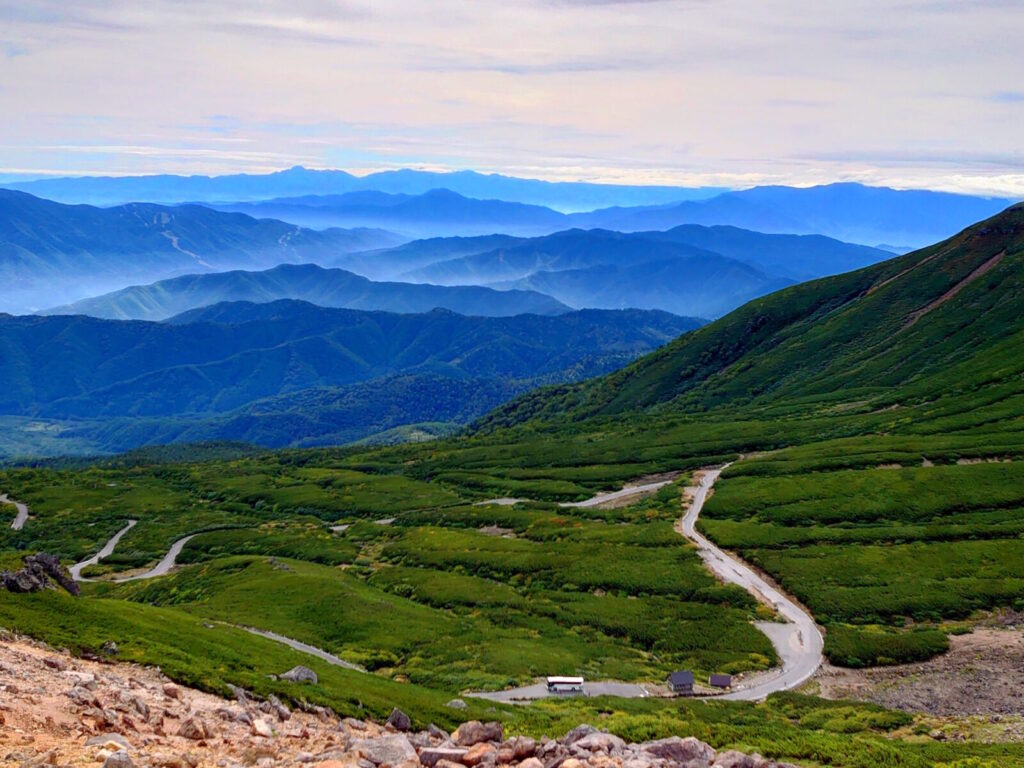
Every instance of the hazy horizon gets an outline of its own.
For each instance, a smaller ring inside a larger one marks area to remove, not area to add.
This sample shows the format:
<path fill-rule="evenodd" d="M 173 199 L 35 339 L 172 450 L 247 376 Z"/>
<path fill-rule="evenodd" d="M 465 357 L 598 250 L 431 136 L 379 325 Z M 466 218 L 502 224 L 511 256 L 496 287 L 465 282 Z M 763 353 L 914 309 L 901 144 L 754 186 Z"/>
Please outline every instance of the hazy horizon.
<path fill-rule="evenodd" d="M 1012 196 L 1024 194 L 1024 161 L 1018 136 L 1024 120 L 1024 92 L 1020 84 L 1024 15 L 1013 0 L 858 0 L 827 8 L 807 0 L 517 0 L 500 4 L 446 0 L 426 6 L 405 0 L 211 2 L 48 0 L 26 4 L 0 0 L 0 111 L 0 176 L 263 173 L 296 165 L 366 172 L 399 167 L 444 171 L 470 169 L 528 178 L 688 186 L 810 185 L 834 181 Z"/>

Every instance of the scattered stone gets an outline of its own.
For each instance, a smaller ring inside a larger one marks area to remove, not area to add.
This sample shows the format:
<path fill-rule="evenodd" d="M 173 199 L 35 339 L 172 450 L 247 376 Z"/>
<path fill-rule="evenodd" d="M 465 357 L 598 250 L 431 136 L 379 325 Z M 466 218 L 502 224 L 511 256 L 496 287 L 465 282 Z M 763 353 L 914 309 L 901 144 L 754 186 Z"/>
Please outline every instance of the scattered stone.
<path fill-rule="evenodd" d="M 411 729 L 412 725 L 410 717 L 400 709 L 394 708 L 386 722 L 387 725 L 401 732 L 407 732 Z"/>
<path fill-rule="evenodd" d="M 544 768 L 544 764 L 536 757 L 529 757 L 521 762 L 519 765 L 519 768 Z"/>
<path fill-rule="evenodd" d="M 26 759 L 21 762 L 21 768 L 42 768 L 46 766 L 56 765 L 57 761 L 57 750 L 50 750 L 50 751 L 42 753 L 34 757 Z"/>
<path fill-rule="evenodd" d="M 86 746 L 98 746 L 112 751 L 123 750 L 130 750 L 133 748 L 131 743 L 122 735 L 118 733 L 105 733 L 89 738 L 85 743 Z"/>
<path fill-rule="evenodd" d="M 467 703 L 464 700 L 457 698 L 448 701 L 446 705 L 449 708 L 463 710 L 468 707 Z"/>
<path fill-rule="evenodd" d="M 166 697 L 177 700 L 181 698 L 181 689 L 176 685 L 172 683 L 163 684 L 162 691 Z"/>
<path fill-rule="evenodd" d="M 318 676 L 313 670 L 305 666 L 299 665 L 278 676 L 282 679 L 294 683 L 307 683 L 318 684 Z"/>
<path fill-rule="evenodd" d="M 108 656 L 114 656 L 118 654 L 119 650 L 117 645 L 115 641 L 110 640 L 103 643 L 100 649 L 102 653 Z"/>
<path fill-rule="evenodd" d="M 189 717 L 182 722 L 176 734 L 183 738 L 198 741 L 204 740 L 210 737 L 212 733 L 206 723 L 201 719 L 197 717 Z"/>
<path fill-rule="evenodd" d="M 273 728 L 271 726 L 267 721 L 261 718 L 257 718 L 252 721 L 251 731 L 253 735 L 265 738 L 272 738 L 274 734 Z"/>

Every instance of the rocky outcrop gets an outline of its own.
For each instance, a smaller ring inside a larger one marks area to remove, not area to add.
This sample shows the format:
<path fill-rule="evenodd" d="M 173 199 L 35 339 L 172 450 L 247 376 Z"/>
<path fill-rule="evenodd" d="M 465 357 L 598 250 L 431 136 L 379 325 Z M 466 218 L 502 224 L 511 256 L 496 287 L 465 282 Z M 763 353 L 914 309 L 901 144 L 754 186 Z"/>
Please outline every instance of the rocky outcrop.
<path fill-rule="evenodd" d="M 0 645 L 0 763 L 32 768 L 87 765 L 105 768 L 198 768 L 202 766 L 272 768 L 288 766 L 315 768 L 781 768 L 785 765 L 754 755 L 717 750 L 695 738 L 678 736 L 641 743 L 628 743 L 618 736 L 588 725 L 580 725 L 559 739 L 506 736 L 500 722 L 464 722 L 451 735 L 437 726 L 414 732 L 412 719 L 396 708 L 384 725 L 335 716 L 324 708 L 304 704 L 293 711 L 272 696 L 265 700 L 238 687 L 231 701 L 174 684 L 157 670 L 113 661 L 86 661 L 26 641 L 13 639 Z"/>
<path fill-rule="evenodd" d="M 55 555 L 44 553 L 25 556 L 23 560 L 24 567 L 17 571 L 0 571 L 0 587 L 10 592 L 27 593 L 61 587 L 74 596 L 80 595 L 80 587 Z"/>

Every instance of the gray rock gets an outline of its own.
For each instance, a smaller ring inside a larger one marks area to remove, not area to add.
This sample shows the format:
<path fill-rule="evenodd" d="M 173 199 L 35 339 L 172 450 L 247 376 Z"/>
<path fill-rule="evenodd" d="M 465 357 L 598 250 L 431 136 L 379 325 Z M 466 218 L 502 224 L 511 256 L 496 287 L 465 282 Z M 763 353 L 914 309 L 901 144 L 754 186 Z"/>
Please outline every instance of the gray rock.
<path fill-rule="evenodd" d="M 572 745 L 574 750 L 584 750 L 588 752 L 603 752 L 607 754 L 622 750 L 625 746 L 625 741 L 619 737 L 609 733 L 603 732 L 595 732 L 587 735 L 575 741 Z"/>
<path fill-rule="evenodd" d="M 428 747 L 421 750 L 419 756 L 420 762 L 425 766 L 431 768 L 437 764 L 440 760 L 446 760 L 455 763 L 460 763 L 468 750 L 457 748 L 433 747 Z"/>
<path fill-rule="evenodd" d="M 577 741 L 585 737 L 598 732 L 598 729 L 588 724 L 581 724 L 568 732 L 561 742 L 566 745 L 572 745 Z"/>
<path fill-rule="evenodd" d="M 410 717 L 400 709 L 394 708 L 386 722 L 387 725 L 401 732 L 407 732 L 411 729 L 412 725 Z"/>
<path fill-rule="evenodd" d="M 482 723 L 478 721 L 469 721 L 459 726 L 452 735 L 452 740 L 460 747 L 470 747 L 483 742 L 501 742 L 503 738 L 503 728 L 501 723 L 495 722 Z"/>
<path fill-rule="evenodd" d="M 103 764 L 103 768 L 134 768 L 134 764 L 132 759 L 126 750 L 118 750 L 107 757 Z"/>
<path fill-rule="evenodd" d="M 416 751 L 404 734 L 395 734 L 371 739 L 359 740 L 353 743 L 352 749 L 359 752 L 366 759 L 376 765 L 386 764 L 397 765 L 406 761 L 415 761 L 419 759 Z"/>
<path fill-rule="evenodd" d="M 729 750 L 718 755 L 713 764 L 714 768 L 760 768 L 764 765 L 764 761 L 758 756 L 749 755 L 733 750 Z"/>
<path fill-rule="evenodd" d="M 113 742 L 118 744 L 124 750 L 130 750 L 133 748 L 131 743 L 122 734 L 116 733 L 103 733 L 96 736 L 91 737 L 85 742 L 85 746 L 101 746 Z"/>
<path fill-rule="evenodd" d="M 278 676 L 282 679 L 294 683 L 307 683 L 318 684 L 318 676 L 313 670 L 305 666 L 299 665 Z"/>
<path fill-rule="evenodd" d="M 110 656 L 114 656 L 118 654 L 119 650 L 116 642 L 110 640 L 103 643 L 100 649 L 103 654 Z"/>
<path fill-rule="evenodd" d="M 466 702 L 461 699 L 457 698 L 451 700 L 445 705 L 450 708 L 462 710 L 466 709 L 468 706 Z"/>
<path fill-rule="evenodd" d="M 716 758 L 716 752 L 711 746 L 693 737 L 681 738 L 677 736 L 645 743 L 640 746 L 643 751 L 660 758 L 683 764 L 692 762 L 695 768 L 701 765 L 710 766 Z"/>
<path fill-rule="evenodd" d="M 43 553 L 23 557 L 23 568 L 15 572 L 6 571 L 0 572 L 0 587 L 12 592 L 27 593 L 54 588 L 55 583 L 73 595 L 78 596 L 81 588 L 72 578 L 67 569 L 62 566 L 55 555 Z"/>

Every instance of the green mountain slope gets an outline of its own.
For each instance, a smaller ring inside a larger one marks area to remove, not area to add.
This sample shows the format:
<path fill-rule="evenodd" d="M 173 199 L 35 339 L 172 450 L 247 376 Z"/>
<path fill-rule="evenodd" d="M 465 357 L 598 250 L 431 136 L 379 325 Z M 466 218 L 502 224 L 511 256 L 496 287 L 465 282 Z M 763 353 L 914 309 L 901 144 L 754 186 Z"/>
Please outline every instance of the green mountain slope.
<path fill-rule="evenodd" d="M 910 397 L 932 397 L 953 387 L 966 388 L 1004 380 L 1021 386 L 1024 358 L 1018 353 L 1024 329 L 1024 206 L 1016 206 L 941 243 L 852 273 L 798 285 L 757 300 L 607 377 L 575 386 L 534 393 L 503 408 L 491 423 L 514 423 L 536 416 L 611 414 L 669 404 L 680 410 L 700 410 L 722 405 L 753 404 L 763 406 L 806 399 L 849 403 L 872 398 L 877 406 Z"/>

